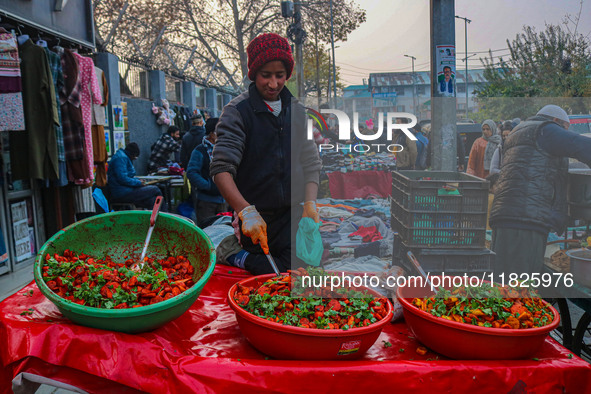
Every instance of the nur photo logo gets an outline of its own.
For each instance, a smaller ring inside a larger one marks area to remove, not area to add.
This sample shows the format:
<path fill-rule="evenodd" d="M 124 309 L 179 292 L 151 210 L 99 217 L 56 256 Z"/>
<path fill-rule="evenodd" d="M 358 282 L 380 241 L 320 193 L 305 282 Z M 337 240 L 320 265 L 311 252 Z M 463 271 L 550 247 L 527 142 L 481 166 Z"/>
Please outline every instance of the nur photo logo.
<path fill-rule="evenodd" d="M 314 128 L 321 130 L 328 130 L 328 124 L 323 114 L 331 114 L 336 117 L 338 130 L 338 142 L 334 143 L 323 143 L 318 145 L 319 152 L 335 151 L 367 153 L 371 151 L 382 152 L 387 151 L 393 153 L 403 151 L 403 145 L 392 143 L 380 143 L 376 141 L 382 141 L 384 133 L 388 142 L 392 142 L 395 135 L 393 130 L 399 130 L 412 140 L 418 140 L 409 129 L 417 125 L 417 120 L 416 116 L 410 113 L 402 112 L 387 112 L 385 123 L 384 120 L 384 113 L 380 112 L 378 115 L 377 130 L 374 128 L 365 128 L 365 132 L 361 132 L 359 126 L 359 116 L 358 112 L 353 112 L 353 117 L 352 128 L 349 116 L 343 111 L 335 109 L 321 109 L 320 112 L 308 108 L 307 131 L 307 137 L 310 141 L 314 139 Z M 366 131 L 374 131 L 370 134 Z M 373 124 L 365 122 L 367 125 Z M 397 122 L 399 119 L 401 123 Z"/>

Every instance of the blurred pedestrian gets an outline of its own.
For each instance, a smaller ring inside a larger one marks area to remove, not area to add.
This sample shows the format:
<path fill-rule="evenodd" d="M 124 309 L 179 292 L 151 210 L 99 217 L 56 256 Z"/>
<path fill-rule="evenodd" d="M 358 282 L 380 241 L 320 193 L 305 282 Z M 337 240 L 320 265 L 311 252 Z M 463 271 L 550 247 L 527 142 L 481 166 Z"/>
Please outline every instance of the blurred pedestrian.
<path fill-rule="evenodd" d="M 502 161 L 502 150 L 504 141 L 511 132 L 514 126 L 512 121 L 504 121 L 501 127 L 501 136 L 502 140 L 495 151 L 492 157 L 488 179 L 491 180 L 491 176 L 500 172 Z M 493 181 L 490 186 L 492 186 Z"/>
<path fill-rule="evenodd" d="M 201 144 L 205 133 L 204 120 L 202 115 L 197 113 L 191 117 L 192 126 L 187 133 L 183 136 L 181 145 L 180 154 L 180 166 L 186 170 L 191 156 L 193 151 L 197 145 Z"/>
<path fill-rule="evenodd" d="M 574 158 L 591 166 L 591 139 L 569 131 L 570 121 L 566 112 L 557 105 L 546 105 L 533 117 L 521 122 L 507 137 L 503 145 L 503 160 L 490 219 L 490 223 L 493 230 L 491 249 L 496 253 L 495 268 L 496 273 L 542 273 L 547 239 L 550 231 L 563 232 L 567 222 L 567 181 L 569 162 L 568 158 Z"/>
<path fill-rule="evenodd" d="M 489 118 L 482 123 L 482 136 L 476 139 L 473 144 L 469 155 L 467 173 L 484 179 L 489 175 L 491 161 L 495 150 L 502 140 L 501 136 L 497 134 L 497 127 L 494 121 Z"/>
<path fill-rule="evenodd" d="M 135 142 L 131 142 L 123 149 L 119 149 L 112 157 L 108 163 L 107 181 L 111 203 L 131 203 L 140 208 L 152 209 L 157 196 L 162 196 L 162 192 L 157 186 L 151 185 L 144 185 L 144 181 L 135 177 L 136 171 L 132 163 L 140 154 L 140 150 L 138 146 Z M 167 211 L 166 202 L 162 202 L 161 211 Z"/>
<path fill-rule="evenodd" d="M 156 172 L 160 168 L 164 167 L 168 168 L 172 163 L 170 159 L 172 153 L 179 151 L 181 146 L 180 137 L 180 131 L 178 127 L 174 126 L 169 126 L 166 132 L 162 134 L 158 140 L 151 146 L 151 154 L 149 159 L 147 168 L 148 172 Z"/>
<path fill-rule="evenodd" d="M 205 127 L 206 131 L 201 143 L 192 152 L 186 173 L 191 185 L 196 217 L 196 222 L 200 227 L 205 220 L 222 212 L 227 212 L 227 205 L 217 187 L 210 176 L 210 165 L 214 147 L 217 139 L 217 135 L 215 131 L 215 127 L 219 119 L 217 118 L 209 118 Z"/>

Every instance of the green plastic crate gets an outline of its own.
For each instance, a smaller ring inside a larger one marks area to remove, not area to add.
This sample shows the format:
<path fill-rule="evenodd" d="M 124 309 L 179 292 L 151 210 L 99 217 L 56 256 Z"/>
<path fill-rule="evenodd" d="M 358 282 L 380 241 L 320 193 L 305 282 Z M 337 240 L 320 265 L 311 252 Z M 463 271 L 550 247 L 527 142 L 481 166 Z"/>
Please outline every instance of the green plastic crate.
<path fill-rule="evenodd" d="M 412 171 L 396 171 L 392 173 L 392 199 L 397 202 L 404 208 L 410 211 L 416 211 L 460 212 L 483 213 L 487 212 L 489 182 L 480 178 L 460 172 L 426 171 Z M 444 194 L 445 187 L 457 189 L 458 194 Z M 427 180 L 423 178 L 432 178 Z"/>
<path fill-rule="evenodd" d="M 416 171 L 400 171 L 392 173 L 392 201 L 391 208 L 392 218 L 391 227 L 399 233 L 403 241 L 410 247 L 435 248 L 483 248 L 485 243 L 488 200 L 488 182 L 477 177 L 458 172 Z"/>
<path fill-rule="evenodd" d="M 485 248 L 475 249 L 447 249 L 413 248 L 408 246 L 402 241 L 400 236 L 397 233 L 394 238 L 393 253 L 393 264 L 401 266 L 410 273 L 417 274 L 416 270 L 406 256 L 407 252 L 411 251 L 417 259 L 424 271 L 436 276 L 444 273 L 448 275 L 480 275 L 493 272 L 496 255 L 493 251 Z"/>
<path fill-rule="evenodd" d="M 430 212 L 411 212 L 401 207 L 396 201 L 392 201 L 391 208 L 392 213 L 391 224 L 392 229 L 400 234 L 405 243 L 411 247 L 418 247 L 427 248 L 431 247 L 440 248 L 483 248 L 485 243 L 487 213 L 469 213 L 459 212 L 455 213 L 434 211 Z"/>

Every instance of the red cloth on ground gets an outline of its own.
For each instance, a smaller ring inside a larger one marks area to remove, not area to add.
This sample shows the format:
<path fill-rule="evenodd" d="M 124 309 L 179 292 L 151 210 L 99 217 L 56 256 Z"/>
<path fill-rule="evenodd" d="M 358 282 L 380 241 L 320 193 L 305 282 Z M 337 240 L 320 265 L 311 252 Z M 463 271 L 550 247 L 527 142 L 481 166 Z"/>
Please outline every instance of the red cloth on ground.
<path fill-rule="evenodd" d="M 55 306 L 42 295 L 34 282 L 0 304 L 0 392 L 10 392 L 12 378 L 22 372 L 28 372 L 73 385 L 89 392 L 114 392 L 187 393 L 192 392 L 239 393 L 257 393 L 268 391 L 291 393 L 314 392 L 366 392 L 395 389 L 399 392 L 507 392 L 522 383 L 529 392 L 588 392 L 591 385 L 591 365 L 576 356 L 569 359 L 570 352 L 549 337 L 535 356 L 536 360 L 470 361 L 448 360 L 430 352 L 423 356 L 414 352 L 419 345 L 403 322 L 386 325 L 377 341 L 361 359 L 353 361 L 289 361 L 268 359 L 249 344 L 240 331 L 233 312 L 227 304 L 227 291 L 232 284 L 248 276 L 245 272 L 232 267 L 218 266 L 196 302 L 181 317 L 152 332 L 132 335 L 84 327 L 72 323 L 61 315 Z M 21 311 L 34 308 L 34 314 L 21 316 Z M 31 297 L 25 294 L 30 290 L 35 291 Z M 387 340 L 392 347 L 383 346 Z"/>
<path fill-rule="evenodd" d="M 363 242 L 372 242 L 380 240 L 383 238 L 379 231 L 377 230 L 376 226 L 372 226 L 368 227 L 360 226 L 357 231 L 353 232 L 354 233 L 349 234 L 349 237 L 357 236 L 361 236 Z"/>
<path fill-rule="evenodd" d="M 337 172 L 328 173 L 330 194 L 333 199 L 341 199 L 366 198 L 371 195 L 378 196 L 384 198 L 391 195 L 392 185 L 392 177 L 390 172 L 378 171 L 356 171 L 347 173 Z"/>

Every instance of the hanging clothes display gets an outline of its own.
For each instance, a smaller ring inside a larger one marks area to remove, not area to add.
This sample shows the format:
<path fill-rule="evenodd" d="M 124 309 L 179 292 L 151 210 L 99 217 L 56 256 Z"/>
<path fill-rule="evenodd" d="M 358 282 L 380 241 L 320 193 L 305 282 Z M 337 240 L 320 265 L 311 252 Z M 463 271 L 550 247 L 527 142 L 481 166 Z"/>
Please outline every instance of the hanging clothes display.
<path fill-rule="evenodd" d="M 0 131 L 17 130 L 25 130 L 23 103 L 22 102 L 22 93 L 21 76 L 19 64 L 18 48 L 16 38 L 11 34 L 4 31 L 0 36 Z"/>
<path fill-rule="evenodd" d="M 184 127 L 185 125 L 184 131 L 186 132 L 190 129 L 192 125 L 191 118 L 192 114 L 191 111 L 188 107 L 182 107 L 181 110 L 183 115 L 184 123 Z"/>
<path fill-rule="evenodd" d="M 179 106 L 175 106 L 174 111 L 175 109 L 175 115 L 176 113 L 174 120 L 175 125 L 182 131 L 184 132 L 185 130 L 185 121 L 183 117 L 182 109 L 183 108 Z"/>
<path fill-rule="evenodd" d="M 56 186 L 64 186 L 68 184 L 65 156 L 63 132 L 61 122 L 62 124 L 61 106 L 57 104 L 57 109 L 59 124 L 54 126 L 54 131 L 55 129 L 58 157 L 58 173 L 59 177 Z M 45 51 L 47 55 L 53 80 L 54 89 L 56 97 L 59 97 L 59 92 L 64 88 L 64 80 L 60 57 L 58 54 L 51 51 L 45 47 Z"/>
<path fill-rule="evenodd" d="M 18 45 L 15 37 L 3 29 L 0 33 L 0 131 L 20 131 L 25 130 L 24 113 L 22 98 L 22 91 L 21 74 L 19 64 Z"/>
<path fill-rule="evenodd" d="M 80 93 L 81 87 L 79 76 L 78 62 L 73 54 L 70 50 L 64 49 L 61 55 L 62 68 L 65 82 L 64 87 L 60 93 L 60 99 L 64 140 L 65 155 L 67 164 L 67 172 L 68 180 L 72 182 L 76 179 L 86 179 L 90 176 L 88 173 L 88 166 L 84 165 L 85 144 L 84 143 L 84 129 L 82 113 L 80 102 Z"/>
<path fill-rule="evenodd" d="M 95 184 L 100 187 L 106 186 L 107 182 L 106 163 L 108 159 L 108 155 L 106 147 L 106 143 L 104 126 L 106 121 L 105 114 L 105 108 L 108 103 L 108 94 L 109 92 L 106 78 L 105 78 L 103 70 L 95 66 L 95 73 L 97 82 L 102 89 L 102 102 L 97 102 L 93 100 L 92 117 L 92 131 L 93 155 L 94 163 L 96 167 Z"/>
<path fill-rule="evenodd" d="M 13 179 L 46 179 L 53 180 L 58 178 L 58 158 L 56 136 L 54 125 L 59 123 L 57 105 L 51 72 L 48 59 L 45 50 L 28 39 L 20 47 L 22 84 L 23 90 L 23 102 L 26 132 L 10 132 L 10 149 L 11 167 Z"/>
<path fill-rule="evenodd" d="M 84 159 L 89 172 L 88 178 L 74 180 L 75 184 L 91 186 L 94 179 L 93 171 L 94 167 L 94 163 L 92 141 L 92 102 L 102 102 L 101 91 L 95 74 L 94 63 L 92 59 L 82 56 L 77 53 L 73 53 L 78 62 L 79 75 L 81 87 L 80 94 L 80 104 L 83 120 L 85 148 Z"/>

